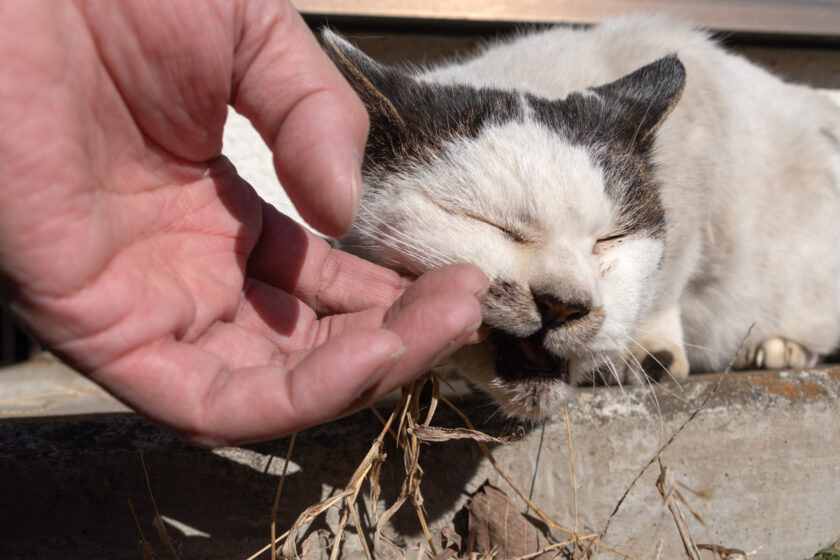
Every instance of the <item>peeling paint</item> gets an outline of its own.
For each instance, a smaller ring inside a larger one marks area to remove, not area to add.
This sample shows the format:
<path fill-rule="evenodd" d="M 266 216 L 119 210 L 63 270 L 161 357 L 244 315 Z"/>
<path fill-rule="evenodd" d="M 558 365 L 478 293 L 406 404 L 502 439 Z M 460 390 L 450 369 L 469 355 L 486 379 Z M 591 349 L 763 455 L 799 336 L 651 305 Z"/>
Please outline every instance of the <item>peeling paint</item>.
<path fill-rule="evenodd" d="M 771 395 L 777 396 L 794 403 L 798 403 L 804 400 L 810 401 L 827 399 L 832 394 L 821 383 L 811 380 L 784 376 L 780 374 L 776 376 L 750 376 L 744 380 L 745 386 L 752 389 L 757 389 Z"/>

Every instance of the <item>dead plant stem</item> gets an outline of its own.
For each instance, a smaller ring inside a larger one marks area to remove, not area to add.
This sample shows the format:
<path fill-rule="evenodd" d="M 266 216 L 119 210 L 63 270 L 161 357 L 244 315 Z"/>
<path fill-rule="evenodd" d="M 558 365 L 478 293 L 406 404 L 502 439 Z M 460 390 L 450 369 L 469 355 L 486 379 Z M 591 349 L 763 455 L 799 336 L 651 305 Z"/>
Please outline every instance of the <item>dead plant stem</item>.
<path fill-rule="evenodd" d="M 526 503 L 545 522 L 554 528 L 570 536 L 575 536 L 575 533 L 556 522 L 528 498 L 496 461 L 489 449 L 483 442 L 477 441 L 477 444 L 490 463 L 499 474 L 507 483 Z M 475 428 L 469 418 L 445 397 L 441 396 L 441 400 L 458 415 L 470 429 L 474 430 Z M 591 535 L 591 537 L 580 537 L 584 539 L 596 537 L 598 535 Z"/>
<path fill-rule="evenodd" d="M 568 442 L 573 491 L 574 524 L 574 532 L 577 536 L 578 522 L 578 500 L 577 491 L 576 472 L 573 445 L 573 441 L 571 431 L 570 417 L 569 416 L 568 405 L 565 405 L 564 408 Z"/>
<path fill-rule="evenodd" d="M 294 445 L 296 438 L 297 432 L 294 432 L 291 436 L 288 450 L 285 457 L 285 461 L 275 496 L 272 509 L 270 521 L 270 531 L 271 555 L 273 560 L 277 560 L 277 552 L 276 548 L 277 540 L 275 537 L 276 531 L 276 519 L 279 501 L 287 474 L 287 471 Z"/>
<path fill-rule="evenodd" d="M 592 546 L 596 544 L 603 547 L 600 543 L 610 526 L 613 519 L 632 489 L 651 465 L 661 458 L 661 454 L 667 449 L 688 424 L 692 422 L 707 405 L 710 400 L 719 390 L 723 380 L 730 372 L 735 362 L 751 332 L 754 325 L 751 325 L 747 332 L 741 341 L 732 359 L 723 374 L 719 376 L 715 384 L 699 405 L 692 413 L 672 434 L 669 438 L 658 450 L 644 466 L 628 486 L 617 503 L 607 520 L 604 527 L 599 534 L 597 539 L 591 542 L 587 548 L 586 553 L 590 554 Z"/>
<path fill-rule="evenodd" d="M 369 409 L 377 418 L 383 425 L 389 424 L 386 420 L 381 414 L 374 406 L 370 406 Z M 398 440 L 397 435 L 389 428 L 386 432 L 390 434 L 396 443 Z"/>
<path fill-rule="evenodd" d="M 151 560 L 155 558 L 153 550 L 150 544 L 146 538 L 139 521 L 132 503 L 130 499 L 128 499 L 128 505 L 140 536 L 143 544 L 147 559 Z"/>
<path fill-rule="evenodd" d="M 561 542 L 552 544 L 541 549 L 535 552 L 513 558 L 508 560 L 529 560 L 537 557 L 549 551 L 568 546 L 574 542 L 571 540 L 567 540 Z"/>
<path fill-rule="evenodd" d="M 363 463 L 365 468 L 355 473 L 353 478 L 347 488 L 347 490 L 352 489 L 352 493 L 346 498 L 345 505 L 345 510 L 337 529 L 330 558 L 332 560 L 337 560 L 342 535 L 349 519 L 349 512 L 354 511 L 355 501 L 361 489 L 364 480 L 371 467 L 370 457 L 374 448 L 372 447 Z M 361 528 L 357 527 L 361 538 L 363 539 L 361 532 Z M 366 542 L 365 544 L 365 549 L 368 553 Z"/>
<path fill-rule="evenodd" d="M 150 479 L 146 465 L 145 464 L 144 455 L 141 451 L 140 455 L 141 463 L 144 474 L 147 490 L 151 500 L 155 514 L 157 523 L 160 528 L 162 539 L 168 547 L 172 555 L 175 560 L 181 560 L 175 550 L 174 545 L 171 538 L 166 530 L 165 524 L 161 516 L 151 489 Z"/>

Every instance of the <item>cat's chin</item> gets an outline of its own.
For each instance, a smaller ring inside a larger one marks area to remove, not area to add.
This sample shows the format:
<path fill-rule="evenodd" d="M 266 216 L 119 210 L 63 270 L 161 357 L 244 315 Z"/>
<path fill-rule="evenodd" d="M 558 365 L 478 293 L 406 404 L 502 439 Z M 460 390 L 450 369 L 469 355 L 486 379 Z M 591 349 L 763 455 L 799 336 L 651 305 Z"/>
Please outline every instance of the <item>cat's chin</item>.
<path fill-rule="evenodd" d="M 568 384 L 555 378 L 535 376 L 513 380 L 509 380 L 499 377 L 494 378 L 485 389 L 499 405 L 502 412 L 507 416 L 533 422 L 537 422 L 547 419 L 560 413 L 564 405 L 575 398 L 575 390 Z"/>

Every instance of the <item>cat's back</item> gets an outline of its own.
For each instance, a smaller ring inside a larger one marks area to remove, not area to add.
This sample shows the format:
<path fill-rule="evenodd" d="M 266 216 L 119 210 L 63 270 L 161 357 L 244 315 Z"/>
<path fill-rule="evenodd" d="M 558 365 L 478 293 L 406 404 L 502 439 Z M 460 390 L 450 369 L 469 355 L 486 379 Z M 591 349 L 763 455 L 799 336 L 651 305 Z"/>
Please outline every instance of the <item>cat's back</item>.
<path fill-rule="evenodd" d="M 664 15 L 637 14 L 610 19 L 588 28 L 556 27 L 540 31 L 523 31 L 505 40 L 490 44 L 473 57 L 432 68 L 421 74 L 422 79 L 443 83 L 467 83 L 475 86 L 519 90 L 550 98 L 562 98 L 573 92 L 613 81 L 654 60 L 676 53 L 692 75 L 691 66 L 721 65 L 721 52 L 705 31 L 698 30 L 683 22 Z"/>

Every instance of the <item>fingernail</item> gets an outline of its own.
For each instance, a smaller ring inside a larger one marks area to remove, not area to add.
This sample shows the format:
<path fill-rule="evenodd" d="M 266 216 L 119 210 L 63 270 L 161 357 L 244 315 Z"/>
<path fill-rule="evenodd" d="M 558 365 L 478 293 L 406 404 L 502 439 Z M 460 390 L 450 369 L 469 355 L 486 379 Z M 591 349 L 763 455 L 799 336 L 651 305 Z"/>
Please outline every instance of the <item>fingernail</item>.
<path fill-rule="evenodd" d="M 480 327 L 476 332 L 465 341 L 465 344 L 478 344 L 486 340 L 489 335 L 490 329 L 485 327 Z"/>
<path fill-rule="evenodd" d="M 475 297 L 480 301 L 483 301 L 489 293 L 489 281 L 485 280 L 483 287 L 479 291 L 474 293 Z"/>
<path fill-rule="evenodd" d="M 361 187 L 360 183 L 361 179 L 361 157 L 357 150 L 353 150 L 353 154 L 354 158 L 352 163 L 351 174 L 351 201 L 354 214 L 358 207 L 360 202 L 361 191 Z"/>
<path fill-rule="evenodd" d="M 343 237 L 348 232 L 354 221 L 360 202 L 361 191 L 360 182 L 360 171 L 359 164 L 356 162 L 354 153 L 354 157 L 350 162 L 350 168 L 348 176 L 349 186 L 349 195 L 348 204 L 344 211 L 347 212 L 344 216 L 345 220 L 339 237 Z"/>
<path fill-rule="evenodd" d="M 432 365 L 437 364 L 449 356 L 475 336 L 482 322 L 480 321 L 465 328 L 459 335 L 452 339 L 442 351 L 435 356 Z"/>
<path fill-rule="evenodd" d="M 382 380 L 390 371 L 393 367 L 402 357 L 406 351 L 405 345 L 402 345 L 399 349 L 389 356 L 386 361 L 382 363 L 378 369 L 370 376 L 359 390 L 357 396 L 360 396 Z"/>

